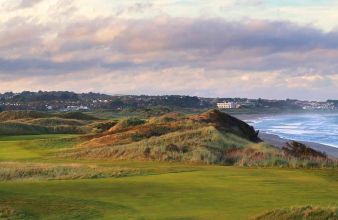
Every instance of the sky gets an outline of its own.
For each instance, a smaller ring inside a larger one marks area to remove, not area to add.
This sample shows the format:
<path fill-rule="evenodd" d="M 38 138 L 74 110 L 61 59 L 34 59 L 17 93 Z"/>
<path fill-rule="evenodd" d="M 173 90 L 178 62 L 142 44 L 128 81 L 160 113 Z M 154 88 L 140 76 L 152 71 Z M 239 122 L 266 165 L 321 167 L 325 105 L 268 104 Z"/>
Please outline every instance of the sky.
<path fill-rule="evenodd" d="M 66 90 L 78 92 L 98 92 L 110 94 L 136 94 L 159 95 L 169 94 L 190 95 L 206 97 L 239 97 L 277 99 L 293 98 L 305 100 L 317 100 L 338 99 L 338 0 L 122 0 L 0 0 L 0 92 L 13 91 L 45 91 Z"/>

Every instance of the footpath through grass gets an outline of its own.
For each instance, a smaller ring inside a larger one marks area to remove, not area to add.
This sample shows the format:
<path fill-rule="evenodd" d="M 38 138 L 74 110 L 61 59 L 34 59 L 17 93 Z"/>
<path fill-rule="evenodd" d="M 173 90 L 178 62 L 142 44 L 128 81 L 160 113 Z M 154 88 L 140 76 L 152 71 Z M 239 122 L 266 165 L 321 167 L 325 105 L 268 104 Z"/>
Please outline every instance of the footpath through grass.
<path fill-rule="evenodd" d="M 121 167 L 137 169 L 143 171 L 135 175 L 121 177 L 66 180 L 20 180 L 0 182 L 0 208 L 5 207 L 15 210 L 27 219 L 154 219 L 247 219 L 272 209 L 311 205 L 325 207 L 338 205 L 338 170 L 331 170 L 273 169 L 226 167 L 222 166 L 205 166 L 186 164 L 147 162 L 84 161 L 63 159 L 62 164 L 86 164 L 104 167 Z M 16 161 L 20 163 L 61 163 L 54 156 L 58 149 L 70 147 L 69 143 L 65 144 L 61 136 L 57 136 L 55 140 L 38 138 L 34 139 L 20 138 L 16 140 L 8 140 L 0 141 L 0 161 Z"/>

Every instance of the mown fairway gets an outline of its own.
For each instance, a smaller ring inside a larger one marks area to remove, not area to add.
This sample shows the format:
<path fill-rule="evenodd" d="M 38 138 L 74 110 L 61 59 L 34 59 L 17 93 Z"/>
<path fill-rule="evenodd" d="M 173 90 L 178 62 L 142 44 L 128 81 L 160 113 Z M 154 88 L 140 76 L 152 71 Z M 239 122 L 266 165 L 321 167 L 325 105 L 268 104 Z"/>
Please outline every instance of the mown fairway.
<path fill-rule="evenodd" d="M 56 140 L 50 141 L 51 136 L 2 137 L 0 143 L 0 161 L 16 161 L 22 163 L 40 163 L 71 164 L 71 163 L 112 167 L 138 168 L 142 171 L 138 174 L 123 177 L 64 180 L 43 180 L 37 179 L 4 181 L 0 182 L 0 206 L 7 206 L 26 214 L 27 218 L 56 219 L 247 219 L 270 209 L 294 206 L 315 205 L 326 207 L 338 205 L 338 170 L 318 170 L 243 168 L 218 166 L 208 166 L 170 163 L 144 162 L 83 161 L 53 157 L 60 150 L 70 147 L 69 142 L 65 142 L 59 134 Z"/>

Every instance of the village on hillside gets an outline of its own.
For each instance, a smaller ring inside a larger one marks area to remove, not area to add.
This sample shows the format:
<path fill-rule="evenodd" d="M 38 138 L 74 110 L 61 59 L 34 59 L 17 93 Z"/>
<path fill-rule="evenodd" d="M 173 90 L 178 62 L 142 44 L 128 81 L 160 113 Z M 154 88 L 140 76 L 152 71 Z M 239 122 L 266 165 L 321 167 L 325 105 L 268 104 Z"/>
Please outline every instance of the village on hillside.
<path fill-rule="evenodd" d="M 192 96 L 170 95 L 158 96 L 136 95 L 111 95 L 96 93 L 83 93 L 79 94 L 72 92 L 65 91 L 47 92 L 40 91 L 38 92 L 27 92 L 16 93 L 10 92 L 0 94 L 0 110 L 27 110 L 50 111 L 88 111 L 98 109 L 104 109 L 121 110 L 131 108 L 142 108 L 158 106 L 163 106 L 183 108 L 188 108 L 203 109 L 207 108 L 230 109 L 253 109 L 257 110 L 266 109 L 278 109 L 282 110 L 286 109 L 291 110 L 314 111 L 318 110 L 331 111 L 338 110 L 338 100 L 318 101 L 303 101 L 291 99 L 281 100 L 256 99 L 240 98 L 207 98 Z"/>

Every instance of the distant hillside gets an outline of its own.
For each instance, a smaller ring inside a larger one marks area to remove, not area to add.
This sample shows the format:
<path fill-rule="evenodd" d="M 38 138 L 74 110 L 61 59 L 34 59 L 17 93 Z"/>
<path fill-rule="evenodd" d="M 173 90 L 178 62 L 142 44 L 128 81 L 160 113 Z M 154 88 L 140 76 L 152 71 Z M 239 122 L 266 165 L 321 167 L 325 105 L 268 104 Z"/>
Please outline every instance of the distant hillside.
<path fill-rule="evenodd" d="M 3 111 L 5 112 L 0 112 L 0 121 L 5 121 L 21 119 L 30 119 L 43 118 L 50 117 L 51 115 L 47 113 L 40 112 L 34 111 Z"/>
<path fill-rule="evenodd" d="M 66 112 L 68 113 L 63 113 L 55 114 L 56 118 L 57 117 L 68 119 L 85 120 L 98 120 L 98 118 L 81 112 Z"/>
<path fill-rule="evenodd" d="M 231 102 L 240 108 L 226 109 L 224 111 L 238 114 L 259 113 L 298 112 L 320 111 L 328 112 L 337 111 L 338 107 L 337 100 L 327 100 L 326 102 L 310 101 L 304 101 L 292 99 L 280 100 L 237 98 L 224 97 L 222 98 L 212 98 L 183 95 L 111 95 L 91 92 L 87 93 L 78 93 L 67 91 L 41 91 L 35 92 L 25 91 L 18 93 L 8 92 L 4 93 L 0 93 L 0 111 L 17 110 L 51 111 L 69 111 L 78 110 L 82 111 L 105 110 L 113 110 L 122 114 L 126 113 L 131 114 L 135 113 L 154 116 L 167 108 L 171 110 L 180 111 L 184 112 L 189 111 L 195 112 L 200 110 L 205 111 L 206 109 L 215 108 L 219 102 Z"/>
<path fill-rule="evenodd" d="M 76 112 L 56 113 L 48 113 L 44 112 L 32 111 L 22 110 L 24 111 L 8 111 L 0 112 L 0 122 L 13 120 L 26 119 L 50 118 L 52 117 L 68 119 L 83 120 L 97 120 L 99 119 L 95 117 L 81 112 Z"/>
<path fill-rule="evenodd" d="M 32 111 L 7 111 L 0 113 L 0 135 L 22 135 L 45 134 L 54 134 L 58 133 L 71 134 L 81 134 L 88 133 L 92 131 L 103 131 L 105 127 L 100 124 L 105 123 L 104 121 L 100 122 L 97 118 L 80 112 L 62 113 L 47 113 Z"/>

